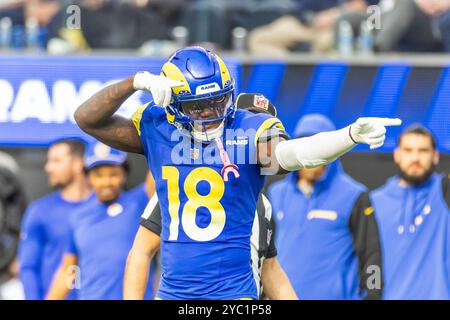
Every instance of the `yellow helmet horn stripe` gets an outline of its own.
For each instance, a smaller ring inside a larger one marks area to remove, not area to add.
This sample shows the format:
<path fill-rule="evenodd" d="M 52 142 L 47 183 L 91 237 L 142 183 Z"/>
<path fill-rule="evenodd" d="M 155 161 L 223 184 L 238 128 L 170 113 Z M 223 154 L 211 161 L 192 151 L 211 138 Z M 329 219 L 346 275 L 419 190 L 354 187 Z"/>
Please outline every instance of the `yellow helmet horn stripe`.
<path fill-rule="evenodd" d="M 172 88 L 173 93 L 177 95 L 178 94 L 182 91 L 187 91 L 191 94 L 191 90 L 189 85 L 186 79 L 182 73 L 177 66 L 169 62 L 168 62 L 163 65 L 163 66 L 161 70 L 161 75 L 169 78 L 176 81 L 180 81 L 184 83 L 184 85 L 182 86 Z"/>
<path fill-rule="evenodd" d="M 231 81 L 231 77 L 227 67 L 226 66 L 222 59 L 217 55 L 216 54 L 217 61 L 218 61 L 221 74 L 222 82 L 222 88 L 224 88 L 227 81 Z"/>

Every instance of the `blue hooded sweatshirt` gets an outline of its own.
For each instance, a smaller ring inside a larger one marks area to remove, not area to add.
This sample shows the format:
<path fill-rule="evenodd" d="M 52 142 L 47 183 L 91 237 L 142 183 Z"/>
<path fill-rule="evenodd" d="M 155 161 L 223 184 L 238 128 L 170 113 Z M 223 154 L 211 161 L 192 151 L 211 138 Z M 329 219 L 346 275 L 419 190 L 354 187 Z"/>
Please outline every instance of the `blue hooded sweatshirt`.
<path fill-rule="evenodd" d="M 448 184 L 448 178 L 438 174 L 433 174 L 428 181 L 418 187 L 399 186 L 399 177 L 391 177 L 386 184 L 370 194 L 375 210 L 375 215 L 379 226 L 383 252 L 383 269 L 385 277 L 384 299 L 450 299 L 450 272 L 449 268 L 450 244 L 450 211 L 445 199 L 444 184 Z"/>

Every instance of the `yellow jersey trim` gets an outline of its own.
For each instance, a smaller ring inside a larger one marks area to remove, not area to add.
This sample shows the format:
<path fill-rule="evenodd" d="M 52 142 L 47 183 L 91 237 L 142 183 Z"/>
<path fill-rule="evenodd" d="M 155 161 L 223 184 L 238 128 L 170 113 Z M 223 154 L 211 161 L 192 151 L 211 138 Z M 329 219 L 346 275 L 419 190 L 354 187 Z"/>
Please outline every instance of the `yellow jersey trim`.
<path fill-rule="evenodd" d="M 170 114 L 167 112 L 166 111 L 166 115 L 167 121 L 171 124 L 173 124 L 175 119 L 175 115 Z"/>
<path fill-rule="evenodd" d="M 148 102 L 137 109 L 132 116 L 132 121 L 139 135 L 141 135 L 140 124 L 140 122 L 142 118 L 143 113 L 145 109 L 149 104 Z"/>

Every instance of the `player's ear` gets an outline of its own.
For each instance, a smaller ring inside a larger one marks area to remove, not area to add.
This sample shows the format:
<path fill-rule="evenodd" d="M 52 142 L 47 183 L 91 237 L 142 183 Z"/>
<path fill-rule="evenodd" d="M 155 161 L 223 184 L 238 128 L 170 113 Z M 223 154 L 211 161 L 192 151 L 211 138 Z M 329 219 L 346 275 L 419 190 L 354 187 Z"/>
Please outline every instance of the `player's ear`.
<path fill-rule="evenodd" d="M 433 163 L 434 165 L 438 165 L 439 163 L 440 158 L 440 154 L 438 150 L 435 150 L 433 158 Z"/>
<path fill-rule="evenodd" d="M 400 154 L 399 147 L 397 147 L 396 149 L 395 147 L 393 154 L 393 158 L 395 163 L 398 164 L 400 160 Z"/>

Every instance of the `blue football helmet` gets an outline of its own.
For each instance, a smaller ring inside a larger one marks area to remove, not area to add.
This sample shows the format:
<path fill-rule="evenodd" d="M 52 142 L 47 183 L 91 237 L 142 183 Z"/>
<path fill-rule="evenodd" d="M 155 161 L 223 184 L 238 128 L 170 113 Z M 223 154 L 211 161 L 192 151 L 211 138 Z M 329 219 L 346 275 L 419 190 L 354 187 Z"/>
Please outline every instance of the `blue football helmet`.
<path fill-rule="evenodd" d="M 177 81 L 181 81 L 185 85 L 172 88 L 172 102 L 166 109 L 168 120 L 182 130 L 186 130 L 195 138 L 204 142 L 210 141 L 222 135 L 224 128 L 233 120 L 236 110 L 234 102 L 234 82 L 226 66 L 221 58 L 210 51 L 200 47 L 186 47 L 175 52 L 162 67 L 161 75 Z"/>

